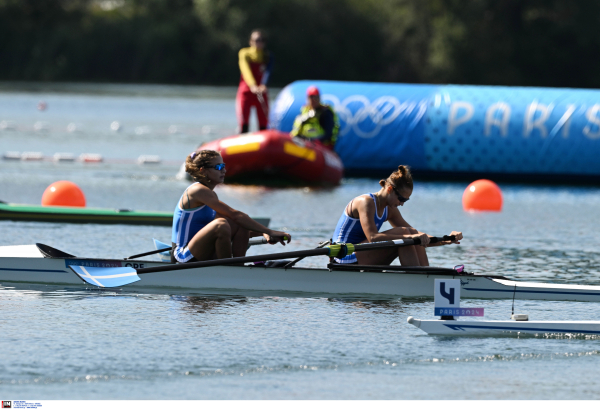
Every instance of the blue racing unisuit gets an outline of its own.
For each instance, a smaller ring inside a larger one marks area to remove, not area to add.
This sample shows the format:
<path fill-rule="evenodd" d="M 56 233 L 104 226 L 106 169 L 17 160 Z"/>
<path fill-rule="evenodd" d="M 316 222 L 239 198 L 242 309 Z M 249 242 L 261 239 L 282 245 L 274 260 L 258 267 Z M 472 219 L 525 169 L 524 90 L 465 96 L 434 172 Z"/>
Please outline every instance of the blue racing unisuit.
<path fill-rule="evenodd" d="M 192 209 L 183 209 L 181 206 L 183 196 L 187 194 L 188 190 L 187 188 L 175 207 L 173 221 L 171 241 L 177 246 L 173 254 L 176 260 L 180 262 L 187 262 L 194 257 L 186 246 L 192 237 L 215 218 L 216 212 L 206 205 Z"/>

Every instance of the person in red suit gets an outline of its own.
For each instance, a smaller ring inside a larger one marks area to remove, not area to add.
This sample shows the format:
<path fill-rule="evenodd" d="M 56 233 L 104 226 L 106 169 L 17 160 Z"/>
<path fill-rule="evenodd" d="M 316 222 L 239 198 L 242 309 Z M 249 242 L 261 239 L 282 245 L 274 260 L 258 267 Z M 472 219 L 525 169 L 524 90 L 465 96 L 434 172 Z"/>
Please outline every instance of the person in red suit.
<path fill-rule="evenodd" d="M 243 48 L 239 51 L 239 64 L 241 75 L 236 100 L 236 112 L 240 133 L 245 133 L 249 131 L 249 120 L 251 107 L 255 107 L 258 120 L 259 130 L 263 130 L 267 128 L 269 107 L 268 102 L 268 92 L 267 85 L 273 65 L 273 59 L 271 53 L 265 49 L 265 45 L 266 41 L 262 31 L 258 30 L 254 30 L 251 34 L 249 43 L 251 47 Z"/>

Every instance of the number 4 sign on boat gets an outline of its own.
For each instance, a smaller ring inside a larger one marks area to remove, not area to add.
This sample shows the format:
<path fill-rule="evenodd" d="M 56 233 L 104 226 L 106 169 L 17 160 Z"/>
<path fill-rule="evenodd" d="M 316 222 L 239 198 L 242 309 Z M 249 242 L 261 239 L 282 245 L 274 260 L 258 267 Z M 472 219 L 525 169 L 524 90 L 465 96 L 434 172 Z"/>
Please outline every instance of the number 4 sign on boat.
<path fill-rule="evenodd" d="M 460 308 L 460 293 L 461 285 L 459 279 L 435 279 L 434 300 L 435 316 L 484 316 L 484 308 Z"/>

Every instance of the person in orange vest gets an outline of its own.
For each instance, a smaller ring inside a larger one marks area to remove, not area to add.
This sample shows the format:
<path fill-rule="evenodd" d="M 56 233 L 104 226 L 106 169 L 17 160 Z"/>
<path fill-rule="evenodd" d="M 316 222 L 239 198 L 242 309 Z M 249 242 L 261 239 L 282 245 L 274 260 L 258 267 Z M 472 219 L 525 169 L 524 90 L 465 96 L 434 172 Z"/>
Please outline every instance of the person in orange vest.
<path fill-rule="evenodd" d="M 258 120 L 259 130 L 263 130 L 267 128 L 269 107 L 268 102 L 268 92 L 267 85 L 271 72 L 273 64 L 273 58 L 270 52 L 265 49 L 265 36 L 261 30 L 254 30 L 251 34 L 249 43 L 251 47 L 243 48 L 239 51 L 239 65 L 241 74 L 240 81 L 236 98 L 236 112 L 240 133 L 245 133 L 249 131 L 249 119 L 251 107 L 254 106 L 256 110 Z"/>

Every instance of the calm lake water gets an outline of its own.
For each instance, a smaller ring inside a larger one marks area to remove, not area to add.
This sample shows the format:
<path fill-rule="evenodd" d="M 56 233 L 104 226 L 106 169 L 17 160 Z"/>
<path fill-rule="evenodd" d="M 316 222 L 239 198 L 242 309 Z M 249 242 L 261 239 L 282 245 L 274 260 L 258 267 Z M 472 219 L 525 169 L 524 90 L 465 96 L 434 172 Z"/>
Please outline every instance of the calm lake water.
<path fill-rule="evenodd" d="M 592 337 L 450 338 L 428 336 L 405 322 L 408 316 L 433 319 L 433 303 L 431 299 L 355 298 L 283 294 L 163 294 L 83 290 L 49 286 L 27 286 L 0 282 L 0 394 L 2 399 L 598 399 L 600 395 L 600 338 Z M 123 208 L 171 211 L 187 184 L 174 178 L 180 163 L 200 142 L 235 133 L 233 89 L 130 86 L 65 86 L 52 89 L 30 85 L 19 91 L 4 84 L 0 89 L 0 153 L 34 151 L 50 157 L 58 152 L 102 154 L 108 161 L 102 164 L 0 161 L 0 201 L 39 204 L 44 189 L 54 181 L 67 179 L 79 184 L 90 207 Z M 412 199 L 400 211 L 413 226 L 437 236 L 459 229 L 466 236 L 461 245 L 430 249 L 431 264 L 448 267 L 464 263 L 468 271 L 502 274 L 515 279 L 578 284 L 597 284 L 600 279 L 599 188 L 502 185 L 505 203 L 502 213 L 469 214 L 462 211 L 461 196 L 467 184 L 417 181 Z M 347 179 L 337 189 L 281 189 L 226 185 L 216 189 L 222 200 L 254 216 L 269 216 L 273 228 L 288 230 L 294 236 L 288 250 L 311 248 L 329 237 L 345 204 L 357 195 L 378 190 L 377 179 Z M 114 226 L 11 222 L 0 222 L 0 245 L 44 243 L 80 256 L 118 258 L 153 249 L 152 237 L 168 242 L 171 228 L 147 226 Z M 529 314 L 531 319 L 597 320 L 600 310 L 594 303 L 516 301 L 515 311 Z M 487 319 L 509 319 L 511 300 L 463 300 L 463 306 L 484 307 Z M 160 165 L 136 165 L 139 155 L 161 155 Z M 281 251 L 282 247 L 254 246 L 248 254 Z M 325 265 L 326 259 L 308 258 L 301 264 L 316 267 Z M 41 99 L 48 104 L 44 112 L 35 108 Z M 110 130 L 114 121 L 119 122 L 120 131 Z"/>

